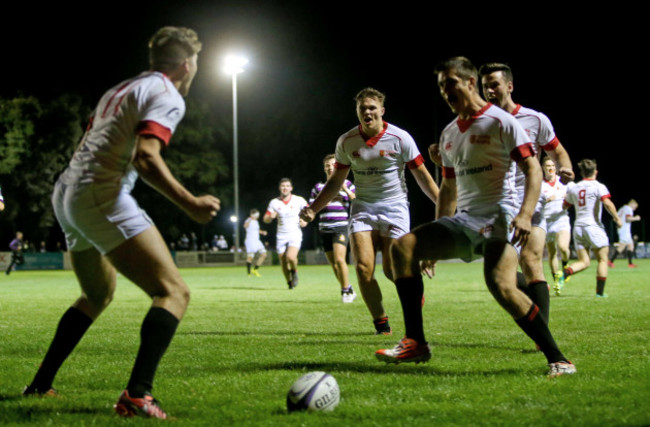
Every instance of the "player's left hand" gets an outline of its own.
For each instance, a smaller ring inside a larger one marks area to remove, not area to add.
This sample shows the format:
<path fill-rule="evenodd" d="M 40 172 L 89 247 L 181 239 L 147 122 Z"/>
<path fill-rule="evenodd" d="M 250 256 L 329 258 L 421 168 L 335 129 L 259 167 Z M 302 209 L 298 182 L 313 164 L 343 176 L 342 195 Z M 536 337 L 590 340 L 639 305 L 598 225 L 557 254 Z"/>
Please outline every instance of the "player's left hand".
<path fill-rule="evenodd" d="M 512 221 L 510 225 L 510 231 L 514 232 L 511 242 L 514 246 L 519 243 L 521 247 L 525 246 L 531 231 L 532 226 L 530 218 L 526 218 L 521 216 L 522 215 L 517 215 Z"/>
<path fill-rule="evenodd" d="M 435 267 L 436 261 L 434 260 L 424 260 L 420 261 L 420 269 L 422 274 L 427 276 L 430 280 L 433 276 L 435 276 Z"/>
<path fill-rule="evenodd" d="M 574 181 L 575 177 L 575 174 L 571 168 L 564 167 L 560 167 L 558 171 L 558 175 L 560 176 L 560 180 L 563 184 L 567 184 L 570 182 Z"/>

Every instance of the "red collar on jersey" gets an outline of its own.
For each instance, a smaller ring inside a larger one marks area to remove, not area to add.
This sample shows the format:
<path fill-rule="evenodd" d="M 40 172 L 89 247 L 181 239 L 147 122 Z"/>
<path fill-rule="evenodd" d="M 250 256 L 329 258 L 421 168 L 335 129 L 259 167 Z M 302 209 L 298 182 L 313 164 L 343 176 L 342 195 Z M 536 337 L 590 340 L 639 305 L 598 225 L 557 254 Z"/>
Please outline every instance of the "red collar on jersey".
<path fill-rule="evenodd" d="M 481 116 L 488 108 L 489 108 L 494 104 L 488 103 L 468 119 L 461 119 L 460 116 L 457 120 L 457 124 L 461 132 L 464 132 L 470 127 L 474 120 Z"/>
<path fill-rule="evenodd" d="M 522 106 L 520 104 L 516 104 L 516 106 L 514 110 L 513 110 L 511 114 L 514 116 L 515 115 L 518 113 Z"/>
<path fill-rule="evenodd" d="M 388 123 L 384 121 L 383 124 L 383 128 L 381 132 L 380 132 L 376 135 L 372 137 L 369 137 L 364 134 L 361 125 L 359 125 L 359 127 L 360 133 L 365 142 L 365 144 L 369 147 L 373 148 L 385 133 L 388 125 Z"/>
<path fill-rule="evenodd" d="M 288 205 L 288 204 L 291 200 L 293 195 L 291 194 L 290 194 L 288 199 L 286 201 L 281 198 L 283 197 L 278 197 L 279 200 L 286 205 Z"/>

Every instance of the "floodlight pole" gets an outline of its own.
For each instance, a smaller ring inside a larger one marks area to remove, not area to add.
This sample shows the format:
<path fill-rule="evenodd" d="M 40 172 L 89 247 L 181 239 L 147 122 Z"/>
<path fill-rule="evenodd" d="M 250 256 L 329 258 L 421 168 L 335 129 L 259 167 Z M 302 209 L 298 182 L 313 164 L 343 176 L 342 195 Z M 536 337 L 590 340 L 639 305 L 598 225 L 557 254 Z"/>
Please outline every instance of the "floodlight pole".
<path fill-rule="evenodd" d="M 238 253 L 240 246 L 240 232 L 238 224 L 239 216 L 239 187 L 238 154 L 238 131 L 237 108 L 237 72 L 232 72 L 233 122 L 233 165 L 234 187 L 234 213 L 235 219 L 234 223 L 235 233 L 234 237 L 235 239 L 235 254 Z M 235 259 L 237 259 L 237 255 L 235 255 Z"/>

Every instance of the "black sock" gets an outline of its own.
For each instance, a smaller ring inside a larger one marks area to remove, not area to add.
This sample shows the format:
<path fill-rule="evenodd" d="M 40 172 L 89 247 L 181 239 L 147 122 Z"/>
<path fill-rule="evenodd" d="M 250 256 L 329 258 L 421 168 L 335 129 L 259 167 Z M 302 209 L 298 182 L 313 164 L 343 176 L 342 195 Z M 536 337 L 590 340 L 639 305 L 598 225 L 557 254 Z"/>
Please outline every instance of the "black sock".
<path fill-rule="evenodd" d="M 142 324 L 141 331 L 141 341 L 138 353 L 127 388 L 128 392 L 131 397 L 142 397 L 145 392 L 151 392 L 153 385 L 153 379 L 159 363 L 163 355 L 167 349 L 174 335 L 179 322 L 177 318 L 164 308 L 156 307 L 152 307 L 147 314 Z"/>
<path fill-rule="evenodd" d="M 528 286 L 527 282 L 523 273 L 518 271 L 517 274 L 517 287 L 522 291 L 527 294 Z"/>
<path fill-rule="evenodd" d="M 94 320 L 76 308 L 70 307 L 64 314 L 60 320 L 54 337 L 42 363 L 36 374 L 31 386 L 40 392 L 44 392 L 48 390 L 52 387 L 52 383 L 60 367 L 79 342 Z"/>
<path fill-rule="evenodd" d="M 255 265 L 253 269 L 256 270 L 260 269 L 259 268 L 259 265 Z"/>
<path fill-rule="evenodd" d="M 612 262 L 613 263 L 616 258 L 618 254 L 618 252 L 615 248 L 610 258 L 610 262 Z"/>
<path fill-rule="evenodd" d="M 562 269 L 564 270 L 566 267 L 568 263 L 568 259 L 567 261 L 562 260 Z"/>
<path fill-rule="evenodd" d="M 597 282 L 596 293 L 599 295 L 603 295 L 606 282 L 606 277 L 597 277 Z"/>
<path fill-rule="evenodd" d="M 247 269 L 247 273 L 250 274 L 251 272 L 251 263 L 249 262 L 246 263 Z"/>
<path fill-rule="evenodd" d="M 528 285 L 527 294 L 532 301 L 539 307 L 540 313 L 544 318 L 546 324 L 548 324 L 549 317 L 550 311 L 550 295 L 547 282 L 545 281 L 539 281 L 537 282 L 533 282 Z"/>
<path fill-rule="evenodd" d="M 519 319 L 515 319 L 516 322 L 525 333 L 536 343 L 547 358 L 548 363 L 552 363 L 567 360 L 559 349 L 547 325 L 539 314 L 539 309 L 534 303 L 527 315 Z"/>
<path fill-rule="evenodd" d="M 423 328 L 422 308 L 423 286 L 422 276 L 418 275 L 413 277 L 401 278 L 395 280 L 396 289 L 401 303 L 404 317 L 405 329 L 405 336 L 412 339 L 422 344 L 426 343 Z"/>
<path fill-rule="evenodd" d="M 627 249 L 626 248 L 626 253 L 628 260 L 628 264 L 632 264 L 632 262 L 633 252 L 631 250 Z"/>

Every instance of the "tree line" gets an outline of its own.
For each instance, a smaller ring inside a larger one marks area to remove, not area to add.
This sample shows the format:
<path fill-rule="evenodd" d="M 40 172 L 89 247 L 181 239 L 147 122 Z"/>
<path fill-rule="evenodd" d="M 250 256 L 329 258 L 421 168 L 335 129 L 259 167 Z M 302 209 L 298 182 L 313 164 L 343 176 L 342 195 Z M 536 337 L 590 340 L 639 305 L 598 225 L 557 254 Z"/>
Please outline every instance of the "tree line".
<path fill-rule="evenodd" d="M 17 231 L 22 231 L 30 242 L 45 241 L 51 249 L 64 239 L 56 222 L 50 200 L 54 183 L 67 164 L 82 135 L 92 110 L 79 95 L 65 94 L 48 99 L 29 96 L 0 99 L 0 185 L 5 201 L 5 209 L 0 215 L 0 251 L 6 250 L 5 246 Z M 214 194 L 227 204 L 232 198 L 230 168 L 222 153 L 217 148 L 218 141 L 231 141 L 231 126 L 226 120 L 214 118 L 208 105 L 188 98 L 187 114 L 163 154 L 173 174 L 187 187 L 196 194 Z M 176 241 L 182 234 L 193 231 L 207 238 L 220 233 L 215 222 L 204 226 L 198 226 L 156 192 L 139 181 L 134 190 L 134 195 L 143 209 L 147 211 L 168 241 Z"/>

